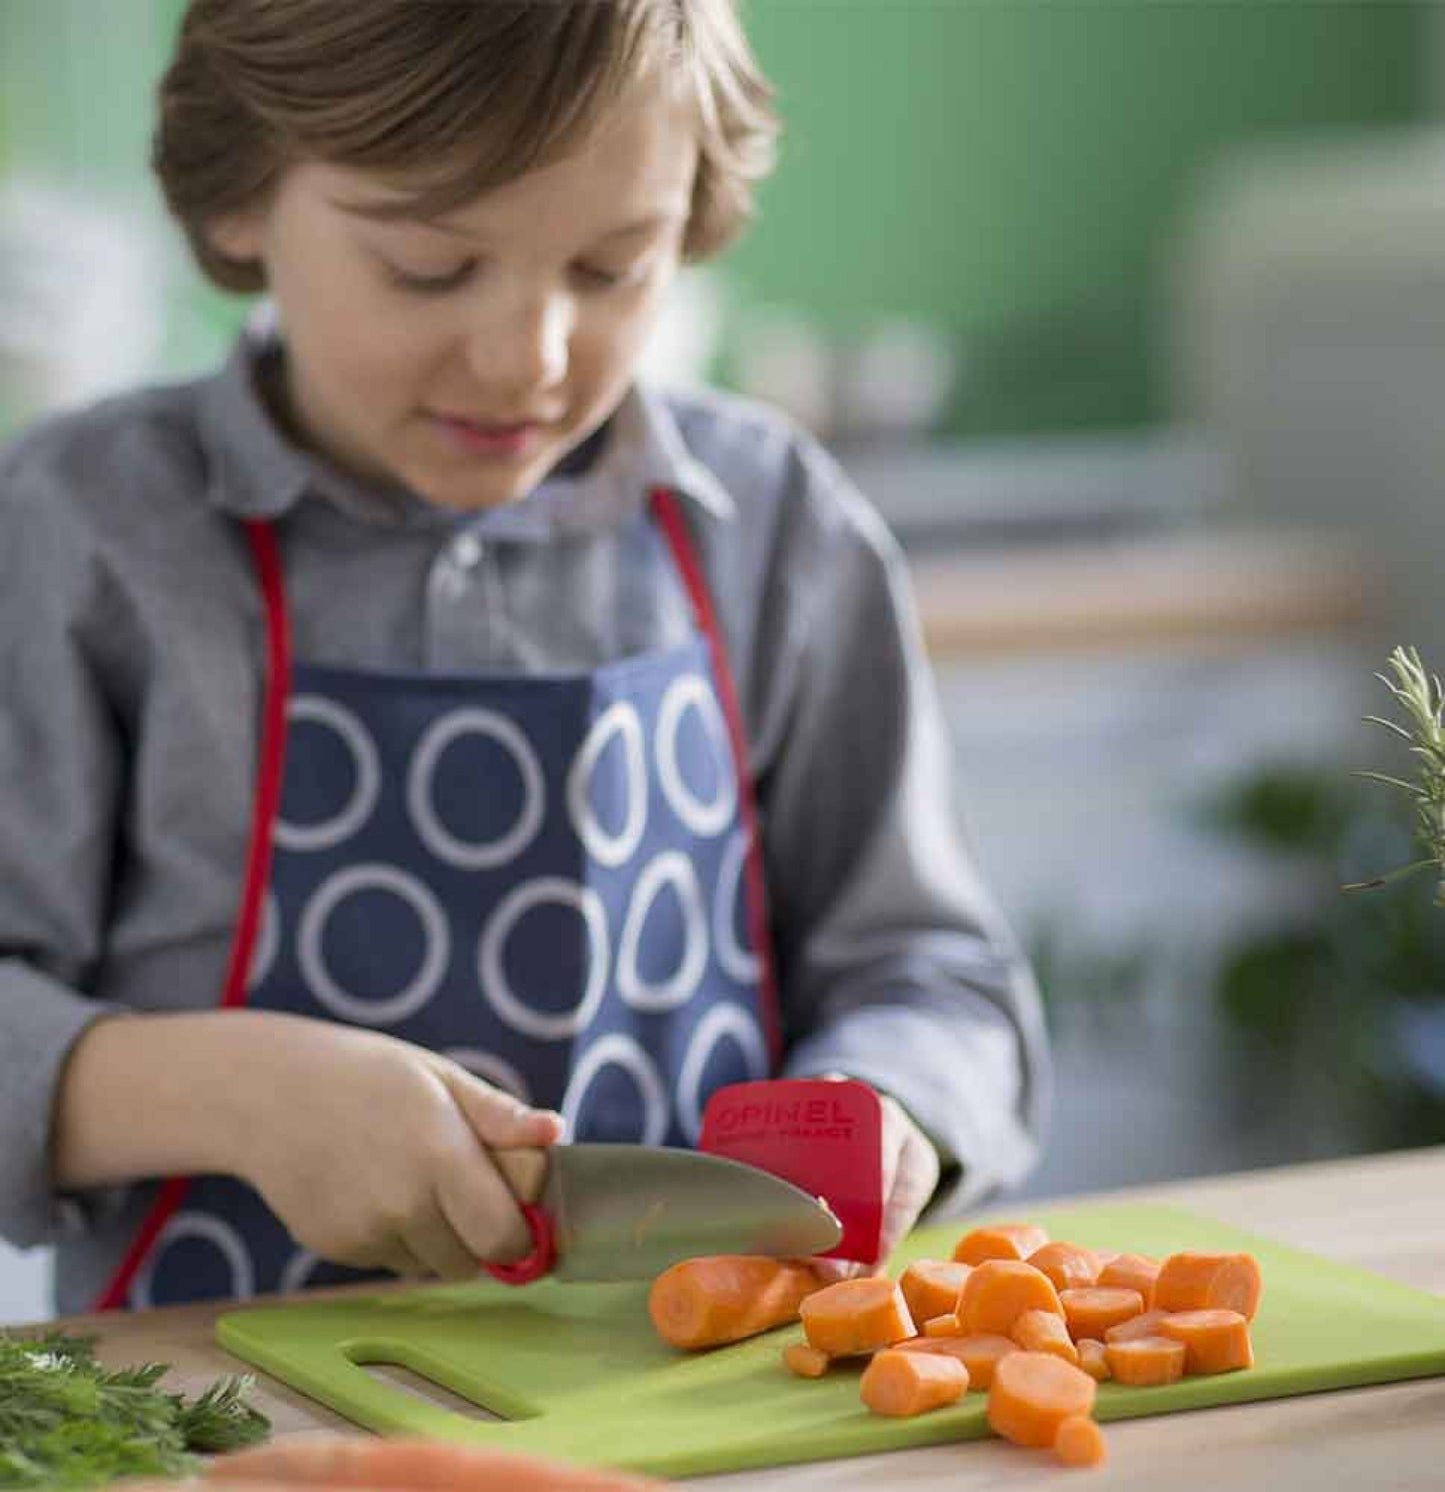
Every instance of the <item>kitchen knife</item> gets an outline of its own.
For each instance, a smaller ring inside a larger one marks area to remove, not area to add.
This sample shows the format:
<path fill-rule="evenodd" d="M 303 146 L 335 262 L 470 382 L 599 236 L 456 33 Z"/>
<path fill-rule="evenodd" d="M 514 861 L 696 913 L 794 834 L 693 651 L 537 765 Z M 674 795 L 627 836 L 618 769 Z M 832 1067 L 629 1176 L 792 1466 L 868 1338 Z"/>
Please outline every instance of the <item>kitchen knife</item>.
<path fill-rule="evenodd" d="M 825 1253 L 840 1241 L 842 1226 L 825 1204 L 796 1185 L 741 1162 L 685 1149 L 624 1144 L 580 1143 L 489 1151 L 522 1207 L 535 1241 L 531 1255 L 514 1265 L 487 1265 L 490 1274 L 508 1283 L 524 1283 L 550 1273 L 560 1280 L 589 1281 L 649 1279 L 682 1259 L 715 1254 L 756 1254 L 787 1259 Z"/>

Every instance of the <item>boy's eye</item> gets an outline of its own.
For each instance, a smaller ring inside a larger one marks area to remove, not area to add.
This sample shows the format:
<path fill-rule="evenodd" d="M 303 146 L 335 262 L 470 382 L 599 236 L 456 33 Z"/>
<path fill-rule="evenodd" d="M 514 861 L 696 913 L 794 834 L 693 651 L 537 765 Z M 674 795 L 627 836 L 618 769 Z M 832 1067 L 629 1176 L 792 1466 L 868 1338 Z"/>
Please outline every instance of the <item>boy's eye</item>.
<path fill-rule="evenodd" d="M 419 294 L 441 294 L 461 286 L 472 274 L 475 265 L 470 260 L 454 270 L 439 274 L 423 274 L 410 272 L 396 265 L 388 263 L 386 267 L 389 278 L 402 289 Z"/>
<path fill-rule="evenodd" d="M 614 270 L 598 266 L 579 263 L 573 267 L 573 272 L 578 281 L 586 287 L 602 290 L 624 287 L 641 279 L 645 271 L 645 265 L 634 265 L 622 270 Z"/>

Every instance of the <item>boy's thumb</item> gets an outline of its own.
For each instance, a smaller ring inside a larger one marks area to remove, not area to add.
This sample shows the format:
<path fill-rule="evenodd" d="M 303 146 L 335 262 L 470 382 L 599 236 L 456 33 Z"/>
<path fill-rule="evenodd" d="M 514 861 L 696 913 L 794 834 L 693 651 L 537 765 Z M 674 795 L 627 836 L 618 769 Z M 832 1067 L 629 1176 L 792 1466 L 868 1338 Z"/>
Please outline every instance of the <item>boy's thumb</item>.
<path fill-rule="evenodd" d="M 450 1065 L 443 1077 L 446 1087 L 480 1142 L 489 1148 L 549 1146 L 560 1139 L 564 1128 L 563 1118 L 554 1111 L 533 1108 L 510 1094 L 483 1081 L 459 1066 Z"/>

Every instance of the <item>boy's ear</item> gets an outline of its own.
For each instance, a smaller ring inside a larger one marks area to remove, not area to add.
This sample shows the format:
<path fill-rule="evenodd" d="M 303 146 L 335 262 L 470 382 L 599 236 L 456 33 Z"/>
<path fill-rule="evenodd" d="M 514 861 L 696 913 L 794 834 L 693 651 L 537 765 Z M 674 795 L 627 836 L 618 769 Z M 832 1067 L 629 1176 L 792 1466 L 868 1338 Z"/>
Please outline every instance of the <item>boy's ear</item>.
<path fill-rule="evenodd" d="M 262 256 L 264 220 L 261 213 L 253 209 L 246 209 L 214 219 L 205 226 L 204 234 L 211 247 L 226 258 L 242 262 L 259 260 Z"/>

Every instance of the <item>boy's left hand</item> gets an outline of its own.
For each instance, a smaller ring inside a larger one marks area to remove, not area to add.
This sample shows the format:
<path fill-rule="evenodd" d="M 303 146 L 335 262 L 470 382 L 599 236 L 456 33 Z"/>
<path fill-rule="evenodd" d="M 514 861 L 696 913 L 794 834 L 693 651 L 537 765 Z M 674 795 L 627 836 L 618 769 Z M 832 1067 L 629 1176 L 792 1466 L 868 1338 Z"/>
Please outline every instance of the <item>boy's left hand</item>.
<path fill-rule="evenodd" d="M 875 1273 L 883 1268 L 897 1243 L 906 1236 L 936 1190 L 940 1176 L 940 1160 L 934 1145 L 898 1102 L 887 1095 L 879 1094 L 882 1118 L 881 1139 L 884 1206 L 878 1263 L 870 1264 L 837 1259 L 816 1258 L 809 1261 L 813 1271 L 828 1282 Z M 831 1079 L 846 1079 L 845 1074 L 831 1073 L 823 1075 Z"/>

